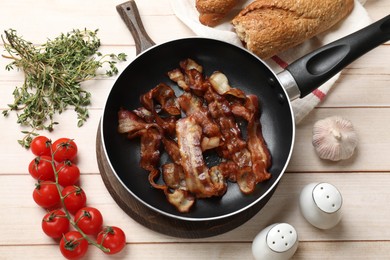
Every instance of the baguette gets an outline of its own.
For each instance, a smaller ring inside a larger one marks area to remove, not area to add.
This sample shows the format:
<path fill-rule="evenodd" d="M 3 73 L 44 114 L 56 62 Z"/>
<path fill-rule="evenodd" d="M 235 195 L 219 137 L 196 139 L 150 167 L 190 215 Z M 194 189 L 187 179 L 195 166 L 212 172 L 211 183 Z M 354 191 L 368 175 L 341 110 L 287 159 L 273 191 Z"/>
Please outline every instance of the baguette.
<path fill-rule="evenodd" d="M 297 45 L 314 36 L 330 28 L 349 14 L 352 10 L 354 6 L 354 0 L 255 0 L 241 11 L 232 21 L 232 23 L 238 36 L 245 45 L 247 49 L 263 59 L 267 59 L 279 53 Z"/>
<path fill-rule="evenodd" d="M 203 24 L 208 26 L 213 27 L 220 23 L 223 18 L 225 18 L 228 13 L 238 4 L 239 0 L 196 0 L 196 8 L 199 13 L 199 21 Z"/>

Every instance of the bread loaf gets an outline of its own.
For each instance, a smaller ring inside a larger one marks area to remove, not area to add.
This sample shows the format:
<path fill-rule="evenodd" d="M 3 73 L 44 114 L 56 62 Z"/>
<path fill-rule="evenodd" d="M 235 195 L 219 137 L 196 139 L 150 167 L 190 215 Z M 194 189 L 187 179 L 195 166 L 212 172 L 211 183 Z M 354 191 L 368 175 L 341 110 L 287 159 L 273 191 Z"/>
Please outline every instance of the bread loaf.
<path fill-rule="evenodd" d="M 241 11 L 232 21 L 234 27 L 237 34 L 249 50 L 261 58 L 266 59 L 281 52 L 299 44 L 308 39 L 330 28 L 349 14 L 353 8 L 354 4 L 354 0 L 255 0 Z"/>
<path fill-rule="evenodd" d="M 199 13 L 199 20 L 202 24 L 213 27 L 217 25 L 235 6 L 239 1 L 240 0 L 196 0 L 196 7 Z"/>

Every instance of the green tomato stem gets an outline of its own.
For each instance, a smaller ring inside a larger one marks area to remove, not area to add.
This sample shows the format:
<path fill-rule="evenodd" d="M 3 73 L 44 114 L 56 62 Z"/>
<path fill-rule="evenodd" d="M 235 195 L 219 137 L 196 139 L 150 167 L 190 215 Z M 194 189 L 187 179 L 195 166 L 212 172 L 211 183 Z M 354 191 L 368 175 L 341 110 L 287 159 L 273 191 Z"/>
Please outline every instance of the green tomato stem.
<path fill-rule="evenodd" d="M 61 205 L 65 213 L 66 217 L 74 228 L 77 231 L 81 234 L 84 239 L 88 241 L 88 243 L 93 245 L 95 246 L 104 252 L 110 252 L 110 249 L 109 249 L 105 247 L 101 244 L 99 244 L 87 235 L 81 230 L 77 224 L 73 219 L 70 213 L 66 207 L 64 201 L 67 195 L 63 196 L 61 191 L 61 187 L 58 181 L 58 172 L 56 168 L 54 157 L 54 155 L 56 151 L 53 152 L 52 147 L 50 144 L 51 159 L 50 163 L 51 163 L 55 176 L 55 184 L 57 188 L 60 197 L 61 203 Z"/>

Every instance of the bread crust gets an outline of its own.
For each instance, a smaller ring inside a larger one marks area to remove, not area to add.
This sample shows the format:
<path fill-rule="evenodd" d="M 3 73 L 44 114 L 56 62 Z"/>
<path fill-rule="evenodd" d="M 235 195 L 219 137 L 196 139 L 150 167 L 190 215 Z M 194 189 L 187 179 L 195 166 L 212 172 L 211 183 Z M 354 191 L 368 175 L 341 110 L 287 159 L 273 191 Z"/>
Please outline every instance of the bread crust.
<path fill-rule="evenodd" d="M 241 11 L 232 21 L 237 34 L 249 50 L 261 58 L 266 59 L 297 45 L 310 38 L 328 29 L 337 23 L 349 14 L 352 10 L 354 6 L 354 0 L 255 0 Z"/>
<path fill-rule="evenodd" d="M 223 18 L 225 18 L 228 13 L 238 4 L 239 0 L 196 0 L 196 7 L 199 13 L 199 20 L 202 24 L 213 27 L 220 23 Z"/>

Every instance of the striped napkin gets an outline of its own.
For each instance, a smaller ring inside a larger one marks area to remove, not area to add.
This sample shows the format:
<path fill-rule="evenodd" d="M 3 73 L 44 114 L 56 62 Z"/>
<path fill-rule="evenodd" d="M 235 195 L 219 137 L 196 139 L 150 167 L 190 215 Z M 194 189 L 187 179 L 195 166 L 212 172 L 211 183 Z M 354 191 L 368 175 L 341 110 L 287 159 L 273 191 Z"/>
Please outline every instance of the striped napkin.
<path fill-rule="evenodd" d="M 360 29 L 370 24 L 371 20 L 363 6 L 366 0 L 355 0 L 355 6 L 351 14 L 341 22 L 329 30 L 311 39 L 306 41 L 300 45 L 277 55 L 265 61 L 275 73 L 282 71 L 288 64 L 296 60 L 307 53 L 320 47 L 321 46 L 334 41 L 342 37 Z M 198 36 L 207 37 L 225 41 L 242 47 L 242 44 L 238 37 L 235 33 L 230 21 L 241 9 L 253 0 L 244 0 L 241 5 L 236 7 L 232 12 L 231 17 L 227 17 L 221 24 L 213 28 L 202 25 L 198 19 L 199 15 L 195 7 L 195 0 L 170 0 L 175 15 Z M 339 73 L 304 98 L 292 101 L 292 105 L 294 113 L 295 121 L 297 124 L 315 108 L 319 103 L 325 99 L 329 91 L 341 74 Z"/>

